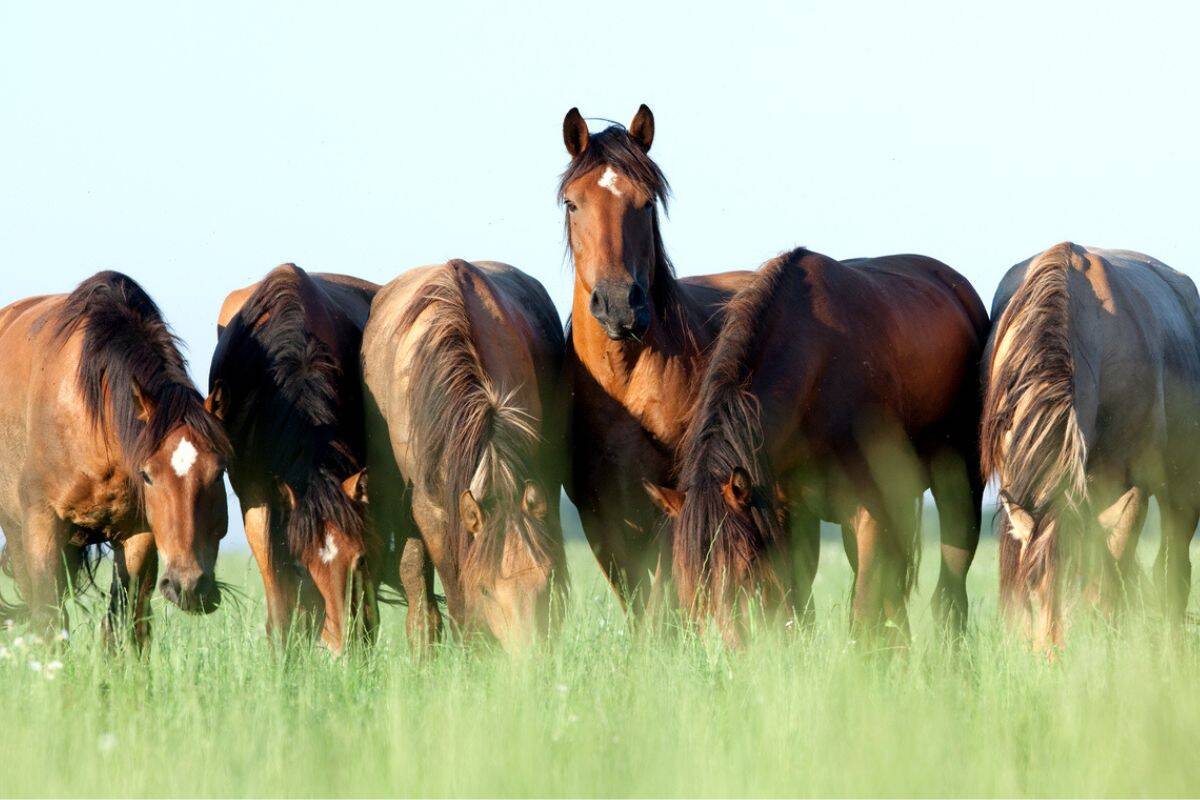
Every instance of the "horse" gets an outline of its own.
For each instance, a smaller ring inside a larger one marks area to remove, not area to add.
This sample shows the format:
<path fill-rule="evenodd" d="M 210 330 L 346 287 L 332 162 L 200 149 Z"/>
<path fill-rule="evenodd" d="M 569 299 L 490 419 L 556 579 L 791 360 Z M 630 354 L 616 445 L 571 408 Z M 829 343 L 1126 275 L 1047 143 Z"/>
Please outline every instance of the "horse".
<path fill-rule="evenodd" d="M 666 211 L 670 186 L 658 165 L 648 156 L 655 134 L 654 114 L 642 104 L 628 129 L 616 124 L 592 135 L 578 109 L 570 109 L 563 122 L 563 136 L 571 161 L 560 179 L 558 197 L 564 208 L 567 245 L 574 264 L 574 284 L 565 371 L 569 394 L 569 428 L 571 461 L 566 487 L 598 563 L 625 606 L 636 616 L 656 604 L 670 564 L 669 545 L 658 535 L 660 515 L 643 490 L 643 483 L 666 484 L 675 480 L 678 451 L 694 400 L 705 353 L 718 331 L 723 305 L 753 274 L 743 270 L 677 280 L 661 236 L 658 207 Z"/>
<path fill-rule="evenodd" d="M 942 523 L 941 569 L 933 606 L 950 631 L 961 631 L 968 611 L 964 580 L 978 543 L 983 485 L 979 470 L 979 365 L 989 326 L 986 310 L 967 280 L 942 262 L 915 254 L 840 261 L 800 248 L 768 262 L 731 301 L 700 385 L 697 406 L 683 442 L 678 488 L 646 487 L 674 524 L 673 573 L 682 609 L 698 622 L 711 617 L 730 646 L 741 644 L 755 599 L 772 616 L 811 617 L 811 587 L 817 564 L 820 519 L 841 523 L 847 555 L 856 573 L 850 614 L 855 631 L 902 646 L 908 639 L 906 600 L 916 574 L 922 493 L 931 487 Z"/>
<path fill-rule="evenodd" d="M 380 530 L 401 531 L 400 579 L 409 604 L 407 631 L 415 649 L 422 654 L 441 634 L 441 618 L 433 591 L 433 567 L 441 577 L 449 618 L 463 633 L 488 632 L 508 650 L 518 650 L 549 633 L 560 617 L 568 588 L 559 511 L 563 467 L 562 332 L 556 310 L 539 282 L 515 268 L 501 263 L 454 260 L 405 272 L 384 287 L 375 298 L 363 340 L 362 358 L 367 399 L 371 513 Z"/>
<path fill-rule="evenodd" d="M 1131 251 L 1097 249 L 1064 242 L 1012 267 L 999 284 L 991 313 L 997 321 L 986 351 L 982 449 L 984 474 L 999 483 L 999 531 L 1001 550 L 1001 605 L 1038 650 L 1050 653 L 1064 644 L 1064 582 L 1086 583 L 1084 592 L 1104 614 L 1112 613 L 1139 575 L 1134 553 L 1150 496 L 1157 497 L 1162 517 L 1162 541 L 1155 568 L 1167 615 L 1182 621 L 1190 587 L 1189 545 L 1200 513 L 1200 302 L 1194 282 L 1156 259 Z"/>
<path fill-rule="evenodd" d="M 88 278 L 69 294 L 26 298 L 0 310 L 0 428 L 0 524 L 7 537 L 3 560 L 27 606 L 18 608 L 42 628 L 68 622 L 60 604 L 74 577 L 88 562 L 84 548 L 111 545 L 115 564 L 106 633 L 114 634 L 130 622 L 136 643 L 143 644 L 149 635 L 148 602 L 156 583 L 161 594 L 186 612 L 209 613 L 218 607 L 222 595 L 214 574 L 219 543 L 228 528 L 223 472 L 230 450 L 228 440 L 190 379 L 176 341 L 154 302 L 132 278 L 107 270 Z M 157 580 L 160 559 L 164 576 Z"/>
<path fill-rule="evenodd" d="M 285 639 L 304 591 L 301 576 L 308 575 L 320 597 L 320 640 L 331 652 L 340 653 L 347 641 L 347 624 L 357 619 L 362 640 L 371 641 L 377 621 L 376 593 L 383 549 L 366 528 L 366 450 L 359 350 L 376 284 L 342 275 L 308 273 L 291 263 L 274 268 L 262 281 L 229 294 L 218 319 L 218 341 L 209 373 L 209 402 L 234 444 L 228 475 L 240 503 L 247 537 L 262 576 L 267 602 L 267 633 Z"/>

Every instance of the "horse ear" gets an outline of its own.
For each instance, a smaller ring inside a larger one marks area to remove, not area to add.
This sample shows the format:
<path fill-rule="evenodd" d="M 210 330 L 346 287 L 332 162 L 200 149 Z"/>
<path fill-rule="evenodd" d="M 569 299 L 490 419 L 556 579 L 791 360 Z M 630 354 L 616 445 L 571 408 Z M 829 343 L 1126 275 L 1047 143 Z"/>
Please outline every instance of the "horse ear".
<path fill-rule="evenodd" d="M 585 120 L 577 108 L 573 107 L 567 113 L 563 122 L 563 137 L 566 148 L 572 157 L 577 157 L 586 149 L 590 137 Z"/>
<path fill-rule="evenodd" d="M 654 503 L 664 514 L 673 519 L 678 518 L 686 496 L 684 492 L 668 487 L 654 484 L 643 479 L 643 487 Z"/>
<path fill-rule="evenodd" d="M 1001 492 L 1000 499 L 1003 510 L 1009 521 L 1010 534 L 1019 541 L 1027 543 L 1031 540 L 1036 526 L 1036 522 L 1031 513 L 1026 509 L 1012 500 L 1006 493 Z"/>
<path fill-rule="evenodd" d="M 733 507 L 740 510 L 746 508 L 751 500 L 753 489 L 753 482 L 748 472 L 740 466 L 732 470 L 730 476 L 723 487 L 723 493 L 728 503 Z"/>
<path fill-rule="evenodd" d="M 154 411 L 154 404 L 150 399 L 146 397 L 137 383 L 132 383 L 132 393 L 135 405 L 135 415 L 137 419 L 143 422 L 148 422 Z"/>
<path fill-rule="evenodd" d="M 285 481 L 279 479 L 278 483 L 280 491 L 290 510 L 294 511 L 297 505 L 297 499 L 294 491 L 290 485 Z"/>
<path fill-rule="evenodd" d="M 647 104 L 641 104 L 630 125 L 629 132 L 632 138 L 639 143 L 643 150 L 649 152 L 654 138 L 655 129 L 654 116 Z"/>
<path fill-rule="evenodd" d="M 548 504 L 545 495 L 537 484 L 532 481 L 525 481 L 522 499 L 522 507 L 525 513 L 537 519 L 541 520 L 545 518 L 548 512 Z"/>
<path fill-rule="evenodd" d="M 217 381 L 204 403 L 206 411 L 219 420 L 224 420 L 226 411 L 225 404 L 225 391 L 222 381 Z"/>
<path fill-rule="evenodd" d="M 367 503 L 367 481 L 366 470 L 364 469 L 353 474 L 344 480 L 341 485 L 343 491 L 352 501 L 363 503 Z"/>
<path fill-rule="evenodd" d="M 483 528 L 483 519 L 482 510 L 470 490 L 466 490 L 461 494 L 459 504 L 460 517 L 464 525 L 473 537 L 478 537 Z"/>

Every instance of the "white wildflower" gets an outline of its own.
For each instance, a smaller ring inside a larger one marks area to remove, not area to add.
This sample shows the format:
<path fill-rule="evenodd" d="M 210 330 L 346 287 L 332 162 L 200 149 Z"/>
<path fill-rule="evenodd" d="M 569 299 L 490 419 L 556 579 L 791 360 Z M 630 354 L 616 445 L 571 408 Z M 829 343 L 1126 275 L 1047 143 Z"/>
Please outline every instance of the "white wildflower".
<path fill-rule="evenodd" d="M 35 672 L 41 672 L 43 668 L 41 661 L 33 660 L 28 663 L 30 669 Z"/>
<path fill-rule="evenodd" d="M 60 630 L 56 637 L 58 641 L 67 641 L 69 638 L 69 633 L 65 628 Z"/>

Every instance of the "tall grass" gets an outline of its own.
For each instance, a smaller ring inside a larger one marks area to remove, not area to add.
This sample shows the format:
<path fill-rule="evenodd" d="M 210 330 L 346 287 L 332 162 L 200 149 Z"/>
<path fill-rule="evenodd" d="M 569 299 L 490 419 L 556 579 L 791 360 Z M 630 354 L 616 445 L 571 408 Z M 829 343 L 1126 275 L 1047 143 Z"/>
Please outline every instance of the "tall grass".
<path fill-rule="evenodd" d="M 387 611 L 377 648 L 338 662 L 309 647 L 274 653 L 264 638 L 261 593 L 252 562 L 238 555 L 222 557 L 222 578 L 244 585 L 248 600 L 205 618 L 186 617 L 156 600 L 154 642 L 143 658 L 106 653 L 98 634 L 99 598 L 77 612 L 69 641 L 36 643 L 16 628 L 0 635 L 0 794 L 10 795 L 914 795 L 1194 795 L 1200 793 L 1200 657 L 1194 632 L 1169 638 L 1154 619 L 1131 619 L 1114 631 L 1092 623 L 1074 627 L 1066 654 L 1053 664 L 1031 655 L 1003 636 L 995 611 L 995 546 L 988 540 L 971 574 L 973 613 L 969 639 L 954 653 L 938 645 L 927 604 L 937 560 L 931 546 L 913 607 L 914 643 L 907 655 L 876 658 L 848 638 L 845 607 L 850 574 L 839 545 L 826 543 L 817 585 L 818 623 L 811 633 L 763 633 L 736 654 L 689 634 L 631 635 L 583 545 L 570 546 L 576 590 L 562 636 L 554 647 L 517 661 L 487 649 L 448 646 L 428 663 L 414 663 L 404 642 L 402 610 Z"/>

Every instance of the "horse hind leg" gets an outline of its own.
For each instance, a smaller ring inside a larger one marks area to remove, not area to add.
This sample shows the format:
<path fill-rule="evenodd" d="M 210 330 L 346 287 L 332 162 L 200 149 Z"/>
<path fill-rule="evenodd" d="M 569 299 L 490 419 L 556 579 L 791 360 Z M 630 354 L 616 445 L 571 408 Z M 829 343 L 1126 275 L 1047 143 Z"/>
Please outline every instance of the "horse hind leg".
<path fill-rule="evenodd" d="M 47 509 L 27 512 L 22 529 L 22 542 L 23 550 L 22 569 L 18 571 L 20 595 L 27 601 L 32 626 L 48 631 L 66 626 L 67 622 L 62 599 L 68 587 L 74 566 L 79 560 L 79 548 L 68 544 L 71 526 Z"/>
<path fill-rule="evenodd" d="M 851 611 L 852 630 L 857 635 L 881 640 L 884 647 L 903 647 L 910 641 L 906 601 L 914 561 L 912 528 L 916 523 L 914 503 L 912 516 L 885 520 L 861 505 L 853 515 L 850 523 L 855 535 L 857 566 Z"/>
<path fill-rule="evenodd" d="M 136 647 L 143 648 L 150 639 L 151 625 L 149 603 L 155 587 L 157 576 L 157 552 L 151 532 L 142 532 L 129 537 L 114 547 L 114 568 L 109 601 L 109 607 L 104 624 L 105 641 L 111 646 L 117 645 L 126 636 L 130 634 Z"/>
<path fill-rule="evenodd" d="M 968 614 L 968 599 L 966 589 L 966 578 L 978 546 L 982 517 L 983 484 L 976 458 L 963 456 L 957 451 L 943 450 L 931 462 L 931 489 L 939 517 L 940 553 L 940 571 L 932 602 L 933 610 L 943 632 L 957 637 L 964 632 Z"/>

